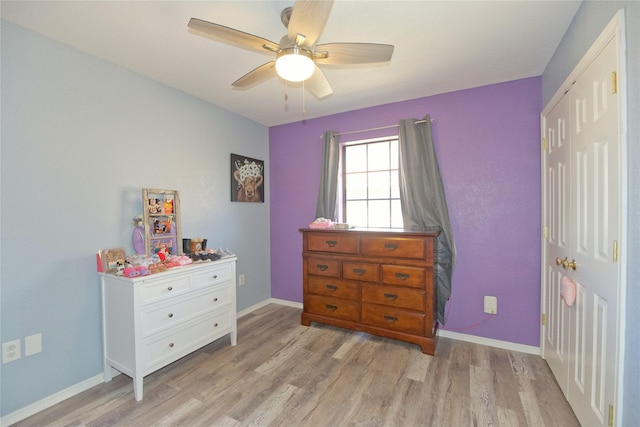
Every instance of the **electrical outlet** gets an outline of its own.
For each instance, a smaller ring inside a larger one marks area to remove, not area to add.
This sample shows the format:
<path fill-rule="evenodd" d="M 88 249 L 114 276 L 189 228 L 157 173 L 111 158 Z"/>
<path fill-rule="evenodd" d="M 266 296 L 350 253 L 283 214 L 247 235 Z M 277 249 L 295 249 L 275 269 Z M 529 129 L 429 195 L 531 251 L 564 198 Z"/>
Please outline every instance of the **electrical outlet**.
<path fill-rule="evenodd" d="M 6 342 L 2 344 L 2 348 L 3 364 L 16 360 L 21 359 L 21 339 L 12 341 Z"/>
<path fill-rule="evenodd" d="M 245 284 L 245 278 L 244 274 L 240 274 L 238 277 L 239 286 L 241 286 Z"/>
<path fill-rule="evenodd" d="M 493 296 L 485 296 L 484 299 L 484 312 L 488 314 L 497 314 L 497 297 Z"/>
<path fill-rule="evenodd" d="M 38 353 L 42 351 L 42 333 L 37 334 L 25 337 L 25 357 Z"/>

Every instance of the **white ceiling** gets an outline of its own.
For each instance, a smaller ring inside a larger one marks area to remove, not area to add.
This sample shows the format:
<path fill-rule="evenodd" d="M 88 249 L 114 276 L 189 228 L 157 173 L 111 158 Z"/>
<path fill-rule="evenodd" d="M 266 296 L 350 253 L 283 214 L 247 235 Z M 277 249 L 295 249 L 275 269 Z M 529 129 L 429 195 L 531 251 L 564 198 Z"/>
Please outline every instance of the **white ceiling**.
<path fill-rule="evenodd" d="M 232 88 L 231 83 L 254 68 L 273 59 L 273 55 L 258 53 L 198 35 L 187 28 L 188 19 L 194 17 L 227 26 L 277 42 L 287 32 L 280 20 L 280 12 L 294 1 L 4 1 L 0 3 L 2 18 L 195 96 L 267 126 L 289 123 L 331 114 L 495 83 L 541 75 L 578 8 L 581 1 L 552 0 L 466 1 L 354 1 L 336 0 L 319 43 L 340 42 L 370 42 L 396 45 L 391 62 L 386 64 L 322 67 L 334 90 L 331 96 L 318 100 L 298 86 L 288 85 L 288 101 L 284 101 L 285 83 L 275 77 L 246 89 Z M 306 112 L 303 116 L 303 98 Z"/>

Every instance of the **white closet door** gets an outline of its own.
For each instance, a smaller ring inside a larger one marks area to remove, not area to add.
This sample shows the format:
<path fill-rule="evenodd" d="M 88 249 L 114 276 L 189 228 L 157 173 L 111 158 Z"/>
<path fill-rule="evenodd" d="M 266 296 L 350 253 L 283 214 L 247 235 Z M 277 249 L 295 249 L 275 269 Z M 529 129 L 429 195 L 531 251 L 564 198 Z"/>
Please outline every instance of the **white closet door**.
<path fill-rule="evenodd" d="M 616 87 L 619 73 L 621 37 L 620 24 L 623 14 L 618 14 L 601 35 L 564 84 L 564 90 L 555 96 L 543 113 L 542 129 L 548 144 L 543 156 L 543 224 L 547 232 L 543 247 L 543 312 L 548 318 L 541 332 L 542 353 L 581 424 L 585 426 L 619 425 L 615 412 L 619 375 L 621 327 L 624 321 L 620 305 L 623 286 L 621 273 L 624 263 L 619 259 L 618 248 L 625 227 L 622 214 L 622 158 L 621 109 L 623 92 Z M 560 298 L 560 282 L 565 275 L 574 281 L 578 290 L 574 306 L 568 307 Z M 556 260 L 567 262 L 557 265 Z"/>
<path fill-rule="evenodd" d="M 571 369 L 567 397 L 581 423 L 588 426 L 609 425 L 609 405 L 614 402 L 617 359 L 619 268 L 614 250 L 620 237 L 620 163 L 619 110 L 617 96 L 612 89 L 612 76 L 618 62 L 616 44 L 611 40 L 587 69 L 568 94 L 571 101 L 572 126 L 571 141 L 572 148 L 571 197 L 571 233 L 574 237 L 575 247 L 570 256 L 578 266 L 571 276 L 578 286 L 577 298 L 571 332 L 572 340 Z"/>
<path fill-rule="evenodd" d="M 560 286 L 561 280 L 566 271 L 556 263 L 556 259 L 562 260 L 572 252 L 570 222 L 570 149 L 570 107 L 568 97 L 564 97 L 545 118 L 545 132 L 547 143 L 545 176 L 543 176 L 546 195 L 546 217 L 544 221 L 547 225 L 546 255 L 544 273 L 544 291 L 547 322 L 543 337 L 545 353 L 545 357 L 561 388 L 566 396 L 569 378 L 569 347 L 570 341 L 569 312 L 570 308 L 564 303 L 560 295 Z"/>

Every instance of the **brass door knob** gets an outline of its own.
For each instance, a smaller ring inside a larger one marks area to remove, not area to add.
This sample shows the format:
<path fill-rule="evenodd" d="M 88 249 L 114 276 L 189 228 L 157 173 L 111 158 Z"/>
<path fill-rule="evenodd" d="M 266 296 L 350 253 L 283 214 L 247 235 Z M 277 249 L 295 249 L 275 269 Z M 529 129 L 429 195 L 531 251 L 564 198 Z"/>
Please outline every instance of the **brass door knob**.
<path fill-rule="evenodd" d="M 573 260 L 572 261 L 567 263 L 568 267 L 570 267 L 575 271 L 577 268 L 577 264 L 575 260 L 575 259 Z"/>

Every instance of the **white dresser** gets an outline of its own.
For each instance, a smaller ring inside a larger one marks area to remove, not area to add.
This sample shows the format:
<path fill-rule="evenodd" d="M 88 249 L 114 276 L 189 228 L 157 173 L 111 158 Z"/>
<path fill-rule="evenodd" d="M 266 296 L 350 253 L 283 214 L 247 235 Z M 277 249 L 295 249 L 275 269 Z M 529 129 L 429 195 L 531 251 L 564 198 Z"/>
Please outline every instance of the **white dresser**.
<path fill-rule="evenodd" d="M 107 274 L 101 274 L 102 290 L 104 361 L 104 382 L 111 381 L 113 368 L 133 378 L 135 400 L 140 401 L 143 396 L 143 377 L 228 334 L 232 345 L 236 345 L 237 337 L 236 302 L 236 257 L 216 261 L 173 268 L 161 273 L 140 277 L 128 278 Z"/>

